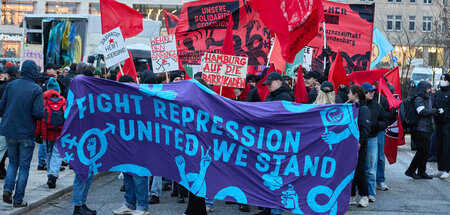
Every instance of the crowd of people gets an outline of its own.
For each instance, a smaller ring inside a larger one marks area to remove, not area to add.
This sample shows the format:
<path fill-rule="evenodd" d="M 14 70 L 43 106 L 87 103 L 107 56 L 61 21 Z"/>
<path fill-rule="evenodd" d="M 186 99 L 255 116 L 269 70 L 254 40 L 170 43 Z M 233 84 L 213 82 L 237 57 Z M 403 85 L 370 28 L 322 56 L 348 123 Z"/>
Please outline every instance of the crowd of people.
<path fill-rule="evenodd" d="M 47 171 L 47 184 L 50 190 L 56 187 L 59 174 L 67 165 L 58 153 L 56 142 L 61 133 L 64 122 L 65 99 L 72 79 L 80 75 L 111 79 L 115 81 L 119 70 L 106 70 L 81 62 L 63 68 L 53 64 L 45 64 L 42 74 L 34 61 L 28 60 L 23 62 L 19 72 L 19 65 L 9 62 L 0 62 L 0 113 L 1 117 L 0 130 L 0 179 L 4 179 L 3 201 L 17 207 L 27 207 L 24 197 L 30 165 L 35 145 L 39 143 L 37 171 Z M 376 201 L 377 190 L 386 191 L 390 189 L 385 180 L 385 160 L 384 149 L 386 128 L 397 120 L 398 112 L 402 117 L 407 108 L 402 105 L 398 108 L 389 108 L 388 100 L 377 91 L 377 83 L 364 83 L 359 86 L 355 85 L 347 86 L 340 85 L 336 90 L 322 73 L 301 68 L 294 71 L 295 77 L 283 76 L 277 72 L 268 73 L 268 69 L 263 70 L 260 75 L 248 74 L 246 80 L 246 88 L 237 88 L 233 90 L 234 100 L 248 102 L 295 101 L 295 94 L 297 75 L 302 75 L 308 96 L 308 104 L 322 104 L 355 103 L 359 108 L 358 126 L 360 131 L 358 160 L 352 186 L 350 204 L 366 207 L 372 202 Z M 450 132 L 450 74 L 444 74 L 437 89 L 433 90 L 432 85 L 425 81 L 419 82 L 417 86 L 412 81 L 404 100 L 410 100 L 418 119 L 416 124 L 406 126 L 411 133 L 412 145 L 418 150 L 405 174 L 415 179 L 431 179 L 433 175 L 448 179 L 450 168 L 450 145 L 449 138 L 445 138 Z M 138 176 L 122 173 L 123 185 L 120 189 L 125 192 L 125 200 L 119 208 L 111 212 L 115 214 L 149 214 L 149 204 L 160 204 L 162 191 L 171 191 L 171 197 L 177 197 L 177 203 L 185 203 L 188 197 L 188 204 L 185 215 L 202 215 L 214 211 L 214 199 L 197 197 L 181 185 L 169 178 Z M 86 207 L 86 200 L 93 177 L 92 172 L 86 181 L 82 181 L 79 175 L 75 173 L 72 202 L 74 206 L 74 214 L 96 214 L 96 211 Z M 187 75 L 183 70 L 155 74 L 150 69 L 138 73 L 139 84 L 156 84 L 183 81 Z M 268 88 L 270 92 L 266 99 L 259 96 L 257 84 L 266 77 L 262 85 Z M 427 161 L 438 161 L 438 171 L 430 176 L 426 171 Z M 257 215 L 282 214 L 283 210 L 266 208 L 261 208 Z M 118 82 L 135 83 L 135 79 L 128 75 L 122 75 Z M 212 88 L 198 73 L 193 77 L 205 86 Z M 238 204 L 238 211 L 251 212 L 248 205 Z M 8 156 L 9 166 L 5 170 L 5 160 Z M 359 201 L 356 200 L 356 189 L 360 197 Z M 393 86 L 389 85 L 391 92 L 394 92 Z"/>

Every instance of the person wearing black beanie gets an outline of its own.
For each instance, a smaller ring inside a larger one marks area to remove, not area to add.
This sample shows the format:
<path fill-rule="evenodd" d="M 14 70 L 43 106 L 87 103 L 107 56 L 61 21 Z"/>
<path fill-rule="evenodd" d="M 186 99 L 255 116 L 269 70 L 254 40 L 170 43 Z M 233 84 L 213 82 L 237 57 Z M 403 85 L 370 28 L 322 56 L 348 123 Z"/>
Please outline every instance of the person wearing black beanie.
<path fill-rule="evenodd" d="M 87 76 L 94 77 L 94 73 L 90 70 L 84 70 L 83 73 L 84 76 Z"/>
<path fill-rule="evenodd" d="M 182 81 L 182 78 L 181 73 L 177 72 L 179 71 L 173 71 L 175 72 L 171 72 L 170 75 L 170 83 L 175 82 Z"/>
<path fill-rule="evenodd" d="M 118 81 L 118 82 L 127 83 L 135 83 L 134 78 L 129 75 L 124 75 L 120 77 Z"/>

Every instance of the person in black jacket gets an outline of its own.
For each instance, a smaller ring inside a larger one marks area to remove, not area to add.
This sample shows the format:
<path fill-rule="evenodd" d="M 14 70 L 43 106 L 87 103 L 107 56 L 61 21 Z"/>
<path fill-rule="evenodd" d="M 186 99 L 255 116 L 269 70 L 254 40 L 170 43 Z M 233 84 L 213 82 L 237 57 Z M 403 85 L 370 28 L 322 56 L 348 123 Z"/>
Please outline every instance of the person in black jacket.
<path fill-rule="evenodd" d="M 426 163 L 429 156 L 430 138 L 432 130 L 432 116 L 439 112 L 437 109 L 433 108 L 429 100 L 430 98 L 431 84 L 425 81 L 421 81 L 418 85 L 416 91 L 416 96 L 414 100 L 414 106 L 419 116 L 418 123 L 411 127 L 411 137 L 417 148 L 417 151 L 408 169 L 406 170 L 405 175 L 411 177 L 415 179 L 431 179 L 433 178 L 426 173 Z"/>
<path fill-rule="evenodd" d="M 318 92 L 315 87 L 316 83 L 318 82 L 321 77 L 320 73 L 319 73 L 315 71 L 309 71 L 311 72 L 307 72 L 304 76 L 305 84 L 306 89 L 307 87 L 308 99 L 308 104 L 312 104 L 316 99 L 318 94 Z"/>
<path fill-rule="evenodd" d="M 366 104 L 365 92 L 363 88 L 360 86 L 353 85 L 355 86 L 350 87 L 347 95 L 349 99 L 348 102 L 352 103 L 356 103 L 359 108 L 358 121 L 358 127 L 360 131 L 359 145 L 360 145 L 358 155 L 358 161 L 352 186 L 350 204 L 356 204 L 356 188 L 358 188 L 358 193 L 361 197 L 359 202 L 359 206 L 363 207 L 367 207 L 369 204 L 368 193 L 368 189 L 364 167 L 365 162 L 367 153 L 367 148 L 368 138 L 370 133 L 371 127 L 371 113 L 369 109 Z"/>
<path fill-rule="evenodd" d="M 280 101 L 284 100 L 285 101 L 289 101 L 293 102 L 295 100 L 291 89 L 284 81 L 282 77 L 279 73 L 275 72 L 273 72 L 268 75 L 267 79 L 263 84 L 268 86 L 270 93 L 268 97 L 266 98 L 265 102 L 270 101 Z"/>
<path fill-rule="evenodd" d="M 388 125 L 388 115 L 380 104 L 374 98 L 374 94 L 376 90 L 370 83 L 365 82 L 361 85 L 366 91 L 365 97 L 366 97 L 368 107 L 371 112 L 371 129 L 370 134 L 368 140 L 366 161 L 365 165 L 366 177 L 368 184 L 369 197 L 369 201 L 374 202 L 376 194 L 376 185 L 378 153 L 378 139 L 377 137 L 379 132 L 384 132 Z"/>
<path fill-rule="evenodd" d="M 439 114 L 435 116 L 436 128 L 437 150 L 438 171 L 442 171 L 441 178 L 445 179 L 450 177 L 449 171 L 450 171 L 450 115 L 450 75 L 446 74 L 443 80 L 440 81 L 440 90 L 436 92 L 434 107 L 438 108 Z"/>

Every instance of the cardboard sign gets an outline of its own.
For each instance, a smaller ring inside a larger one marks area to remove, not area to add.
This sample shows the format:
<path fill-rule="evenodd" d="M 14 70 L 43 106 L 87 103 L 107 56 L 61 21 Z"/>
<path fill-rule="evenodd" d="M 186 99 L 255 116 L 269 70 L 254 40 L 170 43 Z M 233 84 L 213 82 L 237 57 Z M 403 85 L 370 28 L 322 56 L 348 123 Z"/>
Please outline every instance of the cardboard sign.
<path fill-rule="evenodd" d="M 125 44 L 121 31 L 119 27 L 118 27 L 101 36 L 100 43 L 104 55 L 105 57 L 106 65 L 108 68 L 120 63 L 130 57 L 127 50 Z"/>
<path fill-rule="evenodd" d="M 245 80 L 247 73 L 248 58 L 246 57 L 208 53 L 205 53 L 202 59 L 202 71 L 203 69 L 202 78 L 205 79 L 210 84 L 230 87 L 245 88 Z"/>
<path fill-rule="evenodd" d="M 152 61 L 153 69 L 154 73 L 158 73 L 171 71 L 179 69 L 178 64 L 178 58 L 176 46 L 176 42 L 175 35 L 169 35 L 167 36 L 155 37 L 151 38 L 151 43 Z"/>

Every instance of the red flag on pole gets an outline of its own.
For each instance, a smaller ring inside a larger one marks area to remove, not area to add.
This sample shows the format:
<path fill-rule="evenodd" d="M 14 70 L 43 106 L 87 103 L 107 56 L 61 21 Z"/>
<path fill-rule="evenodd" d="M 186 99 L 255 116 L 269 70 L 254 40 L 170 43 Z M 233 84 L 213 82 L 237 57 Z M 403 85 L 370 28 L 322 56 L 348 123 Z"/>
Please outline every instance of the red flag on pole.
<path fill-rule="evenodd" d="M 275 68 L 274 64 L 271 64 L 271 65 L 267 71 L 266 75 L 264 76 L 262 80 L 259 81 L 256 85 L 256 86 L 258 89 L 258 95 L 260 99 L 262 102 L 265 101 L 265 100 L 270 93 L 269 89 L 268 89 L 267 85 L 263 85 L 263 84 L 267 79 L 268 75 L 273 72 L 277 72 L 281 74 L 281 71 L 275 69 Z"/>
<path fill-rule="evenodd" d="M 324 20 L 322 0 L 301 1 L 302 0 L 252 0 L 252 5 L 255 10 L 257 10 L 263 23 L 276 33 L 281 45 L 282 55 L 286 62 L 291 63 L 293 62 L 297 53 L 318 34 L 319 24 Z"/>
<path fill-rule="evenodd" d="M 401 84 L 400 79 L 398 66 L 397 66 L 386 74 L 385 75 L 385 76 L 389 83 L 390 83 L 394 86 L 395 90 L 394 93 L 399 95 L 400 100 L 401 98 Z"/>
<path fill-rule="evenodd" d="M 166 9 L 163 9 L 163 11 L 165 19 L 165 23 L 168 35 L 169 34 L 175 34 L 176 32 L 176 27 L 178 23 L 179 19 L 176 15 L 167 12 Z"/>
<path fill-rule="evenodd" d="M 402 103 L 402 100 L 399 100 L 394 97 L 389 88 L 387 85 L 386 80 L 385 82 L 384 78 L 380 78 L 378 82 L 378 84 L 377 88 L 380 93 L 384 96 L 385 96 L 387 100 L 389 105 L 389 109 L 396 108 Z"/>
<path fill-rule="evenodd" d="M 228 24 L 224 40 L 222 47 L 222 54 L 231 55 L 235 55 L 233 41 L 233 28 L 232 30 L 233 23 L 232 16 L 230 13 L 228 16 Z"/>
<path fill-rule="evenodd" d="M 304 81 L 303 77 L 304 76 L 300 74 L 299 76 L 298 74 L 296 86 L 294 90 L 295 100 L 296 103 L 300 103 L 307 104 L 308 102 L 308 95 Z"/>
<path fill-rule="evenodd" d="M 364 83 L 365 82 L 372 84 L 382 77 L 384 75 L 389 72 L 389 69 L 381 68 L 383 69 L 377 69 L 362 71 L 356 71 L 348 75 L 348 79 L 354 82 L 356 85 L 360 85 Z"/>
<path fill-rule="evenodd" d="M 117 2 L 113 0 L 100 0 L 101 17 L 102 29 L 102 35 L 117 27 L 120 27 L 124 38 L 128 38 L 133 37 L 143 31 L 143 15 L 134 9 L 122 3 Z"/>
<path fill-rule="evenodd" d="M 384 151 L 389 164 L 392 164 L 396 162 L 398 145 L 402 145 L 405 144 L 403 127 L 401 123 L 400 115 L 398 112 L 397 117 L 397 121 L 395 122 L 386 129 L 385 140 L 385 146 Z"/>
<path fill-rule="evenodd" d="M 349 86 L 349 80 L 345 71 L 344 65 L 343 64 L 341 55 L 339 50 L 338 50 L 336 59 L 335 60 L 331 66 L 328 79 L 333 85 L 336 95 L 338 92 L 337 88 L 338 89 L 341 84 L 346 85 L 344 86 Z"/>
<path fill-rule="evenodd" d="M 122 69 L 123 70 L 123 75 L 130 75 L 136 82 L 137 84 L 137 74 L 133 60 L 130 50 L 129 52 L 128 50 L 129 54 L 129 58 L 126 60 L 125 61 L 124 65 Z M 117 75 L 116 80 L 118 81 L 122 75 L 122 73 L 119 72 Z"/>

